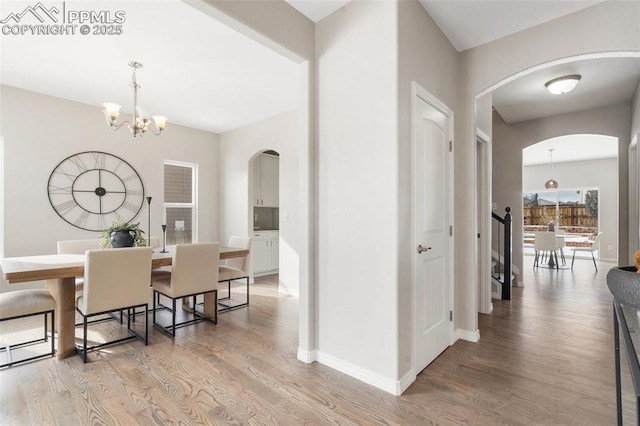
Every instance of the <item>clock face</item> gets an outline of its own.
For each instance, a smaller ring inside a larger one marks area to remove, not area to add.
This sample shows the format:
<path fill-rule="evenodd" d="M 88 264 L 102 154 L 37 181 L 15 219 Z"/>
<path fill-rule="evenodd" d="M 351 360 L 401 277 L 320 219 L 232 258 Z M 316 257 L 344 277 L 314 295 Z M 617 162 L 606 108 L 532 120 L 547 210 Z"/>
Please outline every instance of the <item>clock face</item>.
<path fill-rule="evenodd" d="M 135 218 L 142 208 L 144 199 L 144 188 L 141 178 L 133 167 L 121 158 L 107 153 L 95 151 L 88 151 L 75 154 L 65 159 L 55 167 L 49 178 L 48 185 L 48 194 L 50 203 L 58 215 L 68 223 L 81 229 L 96 231 L 103 231 L 117 221 L 128 222 Z"/>

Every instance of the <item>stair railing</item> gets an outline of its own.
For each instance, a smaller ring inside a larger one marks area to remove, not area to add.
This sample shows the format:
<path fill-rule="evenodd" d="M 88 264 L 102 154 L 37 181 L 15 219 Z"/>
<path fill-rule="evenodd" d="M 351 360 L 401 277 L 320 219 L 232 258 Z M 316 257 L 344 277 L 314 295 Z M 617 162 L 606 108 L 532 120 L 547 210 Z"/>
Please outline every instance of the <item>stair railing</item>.
<path fill-rule="evenodd" d="M 506 214 L 502 217 L 492 211 L 492 227 L 494 231 L 492 235 L 497 236 L 498 258 L 498 271 L 492 271 L 492 277 L 502 284 L 502 299 L 511 300 L 512 265 L 512 218 L 510 213 L 511 208 L 506 206 L 505 210 Z M 500 273 L 500 259 L 503 259 L 503 274 Z"/>

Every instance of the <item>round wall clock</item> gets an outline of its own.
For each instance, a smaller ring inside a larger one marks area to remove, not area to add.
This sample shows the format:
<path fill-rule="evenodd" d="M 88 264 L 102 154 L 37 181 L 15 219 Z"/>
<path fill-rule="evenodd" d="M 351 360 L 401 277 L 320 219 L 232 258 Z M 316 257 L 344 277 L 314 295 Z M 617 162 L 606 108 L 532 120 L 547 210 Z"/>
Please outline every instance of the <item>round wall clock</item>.
<path fill-rule="evenodd" d="M 119 157 L 99 151 L 88 151 L 71 155 L 60 162 L 54 169 L 49 177 L 47 190 L 50 203 L 58 215 L 68 223 L 78 228 L 93 231 L 103 231 L 117 221 L 128 222 L 135 218 L 142 208 L 144 199 L 144 187 L 140 176 L 131 165 Z"/>

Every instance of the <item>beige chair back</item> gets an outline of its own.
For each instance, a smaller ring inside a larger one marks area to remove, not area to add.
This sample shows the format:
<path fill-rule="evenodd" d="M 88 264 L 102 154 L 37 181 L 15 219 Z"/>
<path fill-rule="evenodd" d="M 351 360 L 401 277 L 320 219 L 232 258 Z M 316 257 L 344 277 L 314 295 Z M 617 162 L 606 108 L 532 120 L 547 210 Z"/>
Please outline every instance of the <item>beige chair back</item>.
<path fill-rule="evenodd" d="M 558 246 L 556 240 L 556 236 L 555 232 L 536 232 L 535 234 L 534 249 L 537 250 L 550 251 L 554 251 L 558 249 Z"/>
<path fill-rule="evenodd" d="M 251 270 L 251 259 L 252 237 L 247 237 L 231 236 L 229 240 L 228 246 L 234 248 L 238 248 L 245 249 L 249 250 L 249 254 L 245 257 L 226 259 L 224 265 L 230 267 L 238 269 L 243 271 L 249 274 Z"/>
<path fill-rule="evenodd" d="M 129 248 L 90 250 L 86 252 L 83 294 L 78 300 L 78 309 L 86 315 L 113 310 L 120 308 L 148 303 L 149 297 L 149 286 L 151 273 L 152 247 L 137 247 Z"/>
<path fill-rule="evenodd" d="M 175 246 L 175 254 L 172 262 L 171 285 L 171 297 L 177 297 L 217 290 L 218 276 L 218 264 L 220 248 L 219 243 L 195 243 L 193 244 L 180 244 Z"/>
<path fill-rule="evenodd" d="M 82 240 L 75 240 L 57 241 L 57 250 L 58 254 L 85 254 L 86 250 L 91 250 L 100 249 L 101 239 L 86 239 Z"/>

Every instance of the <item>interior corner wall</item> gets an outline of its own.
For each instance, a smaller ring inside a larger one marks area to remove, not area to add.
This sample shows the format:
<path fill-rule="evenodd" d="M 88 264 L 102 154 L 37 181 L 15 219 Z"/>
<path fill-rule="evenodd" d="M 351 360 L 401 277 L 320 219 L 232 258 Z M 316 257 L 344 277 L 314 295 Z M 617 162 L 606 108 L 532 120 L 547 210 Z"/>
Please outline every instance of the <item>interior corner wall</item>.
<path fill-rule="evenodd" d="M 297 295 L 299 290 L 298 281 L 299 254 L 298 231 L 299 226 L 298 209 L 298 168 L 297 111 L 291 111 L 220 135 L 220 196 L 221 224 L 220 229 L 221 241 L 227 241 L 231 235 L 251 236 L 254 229 L 250 228 L 252 206 L 249 202 L 251 176 L 250 163 L 253 157 L 260 152 L 270 149 L 279 153 L 279 170 L 280 258 L 279 282 L 284 291 Z M 284 220 L 285 215 L 289 220 Z"/>
<path fill-rule="evenodd" d="M 633 256 L 640 248 L 640 201 L 638 195 L 640 191 L 640 172 L 636 171 L 636 181 L 634 184 L 630 179 L 629 186 L 629 250 L 627 264 L 633 264 Z M 631 109 L 631 141 L 635 137 L 640 138 L 640 80 L 636 87 L 630 103 Z M 634 150 L 630 152 L 630 156 L 635 154 L 635 159 L 628 159 L 635 162 L 636 167 L 640 167 L 640 139 L 638 145 Z"/>
<path fill-rule="evenodd" d="M 6 86 L 0 86 L 0 113 L 4 144 L 4 236 L 4 255 L 8 257 L 56 253 L 58 240 L 99 238 L 99 233 L 79 229 L 62 220 L 50 205 L 47 194 L 47 184 L 50 173 L 60 161 L 75 153 L 94 150 L 107 152 L 122 158 L 131 164 L 142 178 L 146 196 L 152 196 L 151 211 L 151 236 L 162 236 L 164 159 L 198 164 L 198 241 L 219 241 L 218 186 L 218 135 L 174 124 L 168 126 L 161 136 L 148 135 L 134 140 L 130 132 L 125 129 L 115 132 L 105 124 L 101 108 Z M 146 202 L 134 221 L 141 221 L 142 229 L 147 232 L 148 210 Z M 12 289 L 43 286 L 39 283 L 10 285 Z M 1 282 L 2 290 L 7 291 L 7 283 Z"/>
<path fill-rule="evenodd" d="M 630 108 L 628 104 L 621 104 L 613 106 L 518 123 L 510 125 L 506 123 L 495 113 L 493 127 L 493 176 L 492 183 L 493 200 L 498 206 L 498 211 L 502 211 L 508 206 L 512 208 L 513 226 L 513 242 L 523 241 L 523 215 L 522 198 L 523 182 L 522 149 L 550 138 L 573 134 L 596 134 L 616 137 L 626 151 L 626 144 L 620 141 L 629 140 L 630 118 Z M 628 239 L 626 215 L 624 220 L 618 217 L 618 259 L 626 259 Z M 523 257 L 523 249 L 521 244 L 513 244 L 513 263 L 522 271 Z M 626 194 L 626 185 L 618 188 L 618 194 Z M 619 209 L 623 209 L 622 202 L 619 202 Z"/>
<path fill-rule="evenodd" d="M 604 159 L 554 163 L 554 172 L 553 176 L 560 184 L 560 190 L 587 188 L 597 188 L 599 192 L 599 213 L 598 217 L 599 229 L 603 233 L 598 254 L 599 260 L 618 262 L 618 199 L 619 195 L 618 186 L 618 158 L 606 158 Z M 523 192 L 544 191 L 544 183 L 549 179 L 550 168 L 548 164 L 523 166 Z M 514 240 L 514 244 L 522 244 L 522 240 Z M 569 248 L 565 252 L 572 253 Z"/>
<path fill-rule="evenodd" d="M 635 135 L 640 134 L 640 80 L 634 91 L 630 104 L 631 106 L 631 134 L 632 138 Z"/>
<path fill-rule="evenodd" d="M 640 51 L 640 2 L 613 2 L 607 1 L 486 44 L 461 52 L 459 67 L 460 83 L 456 127 L 456 137 L 458 141 L 456 152 L 456 187 L 474 187 L 475 177 L 469 171 L 474 169 L 475 130 L 474 103 L 477 95 L 509 77 L 536 66 L 564 58 L 606 52 Z M 456 258 L 469 259 L 474 257 L 473 225 L 475 220 L 472 199 L 456 195 Z M 477 302 L 473 299 L 461 304 L 460 321 L 461 327 L 467 329 L 477 329 Z M 463 283 L 461 290 L 472 295 L 475 271 L 473 263 L 461 264 L 457 272 Z M 627 232 L 626 206 L 621 202 L 620 228 L 624 225 L 624 236 Z M 626 185 L 627 175 L 620 175 L 620 190 Z M 619 255 L 626 256 L 627 246 Z M 626 155 L 619 160 L 626 161 Z M 497 198 L 494 189 L 493 198 Z"/>
<path fill-rule="evenodd" d="M 299 333 L 298 358 L 307 362 L 315 360 L 315 351 L 317 347 L 316 294 L 316 199 L 316 152 L 315 139 L 317 135 L 316 118 L 315 39 L 315 24 L 283 0 L 257 1 L 197 0 L 181 0 L 234 29 L 301 65 L 301 101 L 299 107 L 298 135 L 299 153 L 298 185 L 299 201 L 297 208 L 299 219 L 299 275 L 298 280 L 300 288 Z"/>
<path fill-rule="evenodd" d="M 356 2 L 351 3 L 316 24 L 316 59 L 318 131 L 317 160 L 317 233 L 318 361 L 379 387 L 387 387 L 392 382 L 394 391 L 397 370 L 398 320 L 397 288 L 398 284 L 398 143 L 397 8 L 395 2 Z"/>
<path fill-rule="evenodd" d="M 398 324 L 399 348 L 397 377 L 401 378 L 411 370 L 413 355 L 413 308 L 412 261 L 415 252 L 412 243 L 412 152 L 412 115 L 411 82 L 415 81 L 455 112 L 457 95 L 457 52 L 432 19 L 417 0 L 398 1 L 398 69 L 399 103 L 398 107 L 399 127 L 399 155 L 398 162 L 399 174 L 398 185 L 400 219 L 398 236 L 399 258 L 398 294 L 399 316 Z"/>

